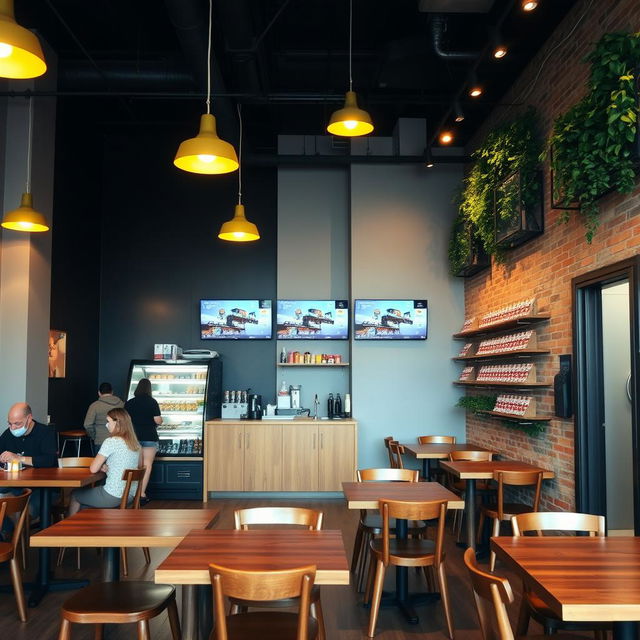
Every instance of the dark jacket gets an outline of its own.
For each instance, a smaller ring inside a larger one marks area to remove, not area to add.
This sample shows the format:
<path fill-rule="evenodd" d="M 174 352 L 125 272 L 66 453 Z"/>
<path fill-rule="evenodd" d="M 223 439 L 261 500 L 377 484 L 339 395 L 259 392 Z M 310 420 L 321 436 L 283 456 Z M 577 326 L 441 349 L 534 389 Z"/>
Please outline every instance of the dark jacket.
<path fill-rule="evenodd" d="M 111 409 L 124 407 L 124 402 L 118 397 L 112 394 L 108 394 L 100 397 L 89 406 L 84 422 L 84 426 L 88 434 L 94 441 L 96 445 L 101 445 L 104 440 L 110 435 L 106 427 L 107 414 Z"/>
<path fill-rule="evenodd" d="M 0 436 L 0 452 L 8 451 L 17 454 L 32 457 L 32 461 L 33 467 L 57 467 L 57 442 L 55 428 L 36 422 L 33 427 L 27 435 L 19 437 L 14 437 L 8 427 Z"/>

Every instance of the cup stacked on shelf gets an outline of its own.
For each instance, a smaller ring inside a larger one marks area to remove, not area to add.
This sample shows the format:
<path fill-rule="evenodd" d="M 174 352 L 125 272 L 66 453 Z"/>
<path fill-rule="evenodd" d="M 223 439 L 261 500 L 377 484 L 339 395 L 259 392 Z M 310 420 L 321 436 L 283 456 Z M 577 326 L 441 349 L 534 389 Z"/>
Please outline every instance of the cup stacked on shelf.
<path fill-rule="evenodd" d="M 533 368 L 533 363 L 524 363 L 520 364 L 490 365 L 480 367 L 475 381 L 484 382 L 507 383 L 523 383 L 528 379 L 529 375 Z"/>
<path fill-rule="evenodd" d="M 459 381 L 468 381 L 473 379 L 474 367 L 470 366 L 469 367 L 465 367 L 462 371 L 459 378 Z"/>
<path fill-rule="evenodd" d="M 520 396 L 503 394 L 498 396 L 494 409 L 495 412 L 519 416 L 524 416 L 531 403 L 531 396 Z"/>
<path fill-rule="evenodd" d="M 475 355 L 486 355 L 504 353 L 526 349 L 533 334 L 533 330 L 528 330 L 513 334 L 489 339 L 481 341 Z"/>
<path fill-rule="evenodd" d="M 479 323 L 480 328 L 486 327 L 504 322 L 521 317 L 531 315 L 534 306 L 535 298 L 520 301 L 497 310 L 489 312 L 480 318 Z"/>

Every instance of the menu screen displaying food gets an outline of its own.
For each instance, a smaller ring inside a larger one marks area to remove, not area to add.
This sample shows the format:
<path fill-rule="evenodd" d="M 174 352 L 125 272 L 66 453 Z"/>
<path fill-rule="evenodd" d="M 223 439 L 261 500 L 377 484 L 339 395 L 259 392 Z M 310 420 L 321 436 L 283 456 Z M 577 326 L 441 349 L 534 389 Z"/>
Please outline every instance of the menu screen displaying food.
<path fill-rule="evenodd" d="M 272 335 L 272 309 L 271 300 L 200 300 L 200 321 L 201 339 L 225 339 L 229 340 L 250 339 L 270 339 Z"/>
<path fill-rule="evenodd" d="M 345 340 L 349 338 L 349 306 L 347 300 L 277 300 L 277 339 Z"/>
<path fill-rule="evenodd" d="M 355 317 L 355 340 L 423 340 L 427 338 L 427 323 L 428 317 L 427 300 L 381 300 L 356 300 L 354 313 Z"/>

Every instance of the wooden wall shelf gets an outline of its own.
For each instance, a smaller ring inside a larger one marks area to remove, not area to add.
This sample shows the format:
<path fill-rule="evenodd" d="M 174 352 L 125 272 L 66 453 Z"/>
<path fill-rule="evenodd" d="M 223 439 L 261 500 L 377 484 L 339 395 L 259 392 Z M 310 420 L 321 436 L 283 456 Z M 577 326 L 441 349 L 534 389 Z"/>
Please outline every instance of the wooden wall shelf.
<path fill-rule="evenodd" d="M 277 367 L 346 367 L 351 364 L 347 362 L 342 362 L 340 363 L 277 363 Z"/>
<path fill-rule="evenodd" d="M 454 381 L 454 384 L 464 386 L 493 387 L 507 387 L 516 388 L 535 387 L 539 388 L 550 387 L 550 384 L 537 382 L 530 383 L 494 382 L 462 381 Z"/>
<path fill-rule="evenodd" d="M 479 355 L 463 356 L 454 357 L 453 360 L 458 361 L 476 361 L 509 358 L 526 358 L 541 355 L 546 355 L 550 354 L 550 350 L 534 349 L 523 349 L 492 354 L 491 353 Z"/>
<path fill-rule="evenodd" d="M 465 339 L 469 337 L 495 333 L 496 332 L 540 323 L 550 319 L 550 314 L 534 314 L 536 315 L 523 316 L 507 320 L 480 328 L 454 334 L 452 338 L 459 339 Z"/>
<path fill-rule="evenodd" d="M 499 418 L 508 420 L 520 423 L 535 422 L 547 422 L 551 420 L 551 417 L 546 416 L 527 416 L 529 417 L 515 415 L 492 411 L 488 411 L 478 410 L 477 412 L 481 414 Z"/>

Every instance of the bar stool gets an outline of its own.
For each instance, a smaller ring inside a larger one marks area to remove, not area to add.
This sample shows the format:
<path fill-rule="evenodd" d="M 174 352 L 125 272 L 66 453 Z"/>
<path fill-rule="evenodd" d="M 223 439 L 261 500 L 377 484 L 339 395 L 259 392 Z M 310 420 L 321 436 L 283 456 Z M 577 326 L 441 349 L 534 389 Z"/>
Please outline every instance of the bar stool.
<path fill-rule="evenodd" d="M 67 430 L 58 432 L 58 448 L 60 451 L 60 438 L 63 438 L 62 447 L 59 457 L 63 458 L 67 442 L 72 442 L 76 444 L 77 449 L 75 457 L 80 457 L 82 442 L 84 441 L 88 442 L 92 457 L 95 457 L 93 442 L 84 429 L 79 429 L 77 430 Z"/>

